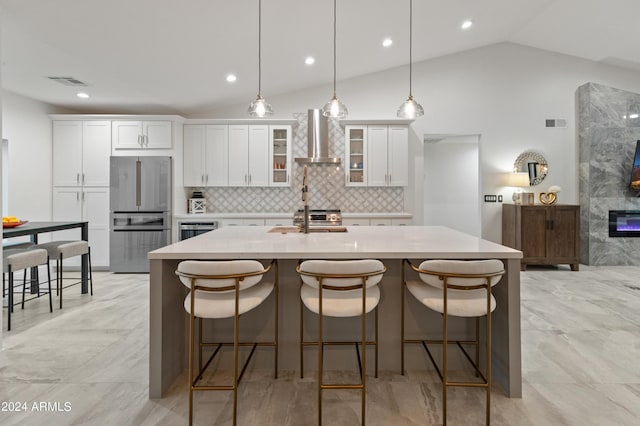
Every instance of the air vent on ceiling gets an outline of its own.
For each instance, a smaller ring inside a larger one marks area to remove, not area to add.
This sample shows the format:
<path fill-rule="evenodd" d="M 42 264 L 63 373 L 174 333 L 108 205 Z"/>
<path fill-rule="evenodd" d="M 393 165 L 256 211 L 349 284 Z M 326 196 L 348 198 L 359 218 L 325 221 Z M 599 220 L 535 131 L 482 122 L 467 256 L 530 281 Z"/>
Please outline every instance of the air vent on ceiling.
<path fill-rule="evenodd" d="M 50 76 L 46 78 L 56 82 L 57 82 L 66 86 L 87 86 L 89 85 L 79 80 L 72 77 L 62 77 Z"/>
<path fill-rule="evenodd" d="M 565 119 L 546 119 L 545 122 L 545 127 L 548 128 L 566 128 L 567 124 Z"/>

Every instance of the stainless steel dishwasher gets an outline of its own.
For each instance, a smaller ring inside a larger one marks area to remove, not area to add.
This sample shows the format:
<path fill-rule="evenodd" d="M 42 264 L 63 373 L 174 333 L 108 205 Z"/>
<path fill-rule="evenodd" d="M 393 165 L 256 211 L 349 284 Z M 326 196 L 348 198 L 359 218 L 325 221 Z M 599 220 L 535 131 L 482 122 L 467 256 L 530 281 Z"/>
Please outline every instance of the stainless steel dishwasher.
<path fill-rule="evenodd" d="M 201 234 L 214 230 L 218 228 L 218 221 L 199 221 L 197 222 L 179 222 L 179 239 L 183 240 L 194 237 Z"/>

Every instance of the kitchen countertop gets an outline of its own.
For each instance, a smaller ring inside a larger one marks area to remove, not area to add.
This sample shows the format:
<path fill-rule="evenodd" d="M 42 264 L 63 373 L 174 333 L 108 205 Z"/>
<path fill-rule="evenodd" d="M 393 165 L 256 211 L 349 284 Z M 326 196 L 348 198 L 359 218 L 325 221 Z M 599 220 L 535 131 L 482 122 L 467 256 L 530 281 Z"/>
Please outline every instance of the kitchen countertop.
<path fill-rule="evenodd" d="M 232 218 L 250 219 L 255 218 L 273 218 L 277 219 L 284 218 L 293 218 L 293 212 L 289 213 L 285 212 L 257 213 L 247 213 L 221 212 L 219 213 L 212 213 L 190 214 L 185 213 L 172 215 L 176 219 L 209 219 Z M 363 212 L 342 212 L 342 216 L 345 218 L 410 218 L 414 217 L 411 213 L 397 212 L 377 212 L 373 213 Z"/>

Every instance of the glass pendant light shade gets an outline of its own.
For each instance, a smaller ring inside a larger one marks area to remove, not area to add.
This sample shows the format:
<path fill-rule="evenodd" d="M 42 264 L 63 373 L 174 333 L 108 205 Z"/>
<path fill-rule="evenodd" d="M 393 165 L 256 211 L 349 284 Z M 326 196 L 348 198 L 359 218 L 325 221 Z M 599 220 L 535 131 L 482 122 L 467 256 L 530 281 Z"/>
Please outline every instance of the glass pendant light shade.
<path fill-rule="evenodd" d="M 336 20 L 336 0 L 334 0 L 333 43 L 333 96 L 324 106 L 322 110 L 323 115 L 327 117 L 344 119 L 348 114 L 347 107 L 336 97 Z"/>
<path fill-rule="evenodd" d="M 250 105 L 248 109 L 249 115 L 253 117 L 262 117 L 269 116 L 273 115 L 273 109 L 271 105 L 265 101 L 261 94 L 261 0 L 259 0 L 259 21 L 258 30 L 259 34 L 258 65 L 258 93 L 256 98 Z"/>
<path fill-rule="evenodd" d="M 397 112 L 397 116 L 401 118 L 410 119 L 414 119 L 425 114 L 422 106 L 414 100 L 412 96 L 410 95 L 405 102 L 401 104 Z"/>
<path fill-rule="evenodd" d="M 409 66 L 409 95 L 406 101 L 401 104 L 397 112 L 397 117 L 408 119 L 414 119 L 423 115 L 424 115 L 424 110 L 422 106 L 413 99 L 412 92 L 412 22 L 412 0 L 410 0 L 410 27 L 409 25 L 410 32 L 409 55 L 410 59 Z"/>
<path fill-rule="evenodd" d="M 323 115 L 329 117 L 333 118 L 337 118 L 344 119 L 348 114 L 348 110 L 346 106 L 337 98 L 335 93 L 331 100 L 325 104 L 322 110 Z"/>
<path fill-rule="evenodd" d="M 269 116 L 273 115 L 273 109 L 271 105 L 267 102 L 264 99 L 259 93 L 256 98 L 250 105 L 248 109 L 249 115 L 253 117 L 262 117 Z"/>

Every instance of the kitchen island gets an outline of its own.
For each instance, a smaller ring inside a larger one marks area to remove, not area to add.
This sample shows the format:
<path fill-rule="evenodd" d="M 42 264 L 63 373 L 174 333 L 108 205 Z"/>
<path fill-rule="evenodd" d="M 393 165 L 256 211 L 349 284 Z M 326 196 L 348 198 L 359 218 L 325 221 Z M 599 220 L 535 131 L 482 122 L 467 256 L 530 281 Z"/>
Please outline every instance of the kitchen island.
<path fill-rule="evenodd" d="M 271 233 L 272 227 L 248 226 L 235 226 L 222 228 L 150 252 L 150 347 L 149 398 L 161 398 L 179 375 L 185 373 L 188 363 L 188 317 L 182 304 L 187 291 L 175 275 L 177 264 L 184 259 L 214 260 L 237 259 L 279 260 L 280 294 L 280 330 L 279 365 L 281 370 L 298 370 L 299 312 L 299 278 L 294 268 L 299 259 L 344 259 L 377 258 L 382 260 L 388 269 L 381 283 L 379 350 L 380 370 L 400 371 L 400 304 L 401 262 L 404 257 L 418 262 L 425 259 L 480 259 L 495 258 L 503 261 L 506 273 L 502 281 L 492 290 L 498 305 L 492 317 L 492 366 L 494 382 L 500 385 L 508 397 L 521 397 L 520 276 L 522 252 L 445 227 L 425 226 L 348 227 L 345 233 Z M 418 303 L 413 304 L 407 297 L 407 335 L 442 330 L 439 315 L 430 314 Z M 266 335 L 272 330 L 272 304 L 267 300 L 263 307 L 241 324 L 241 332 L 248 332 L 252 337 Z M 408 370 L 424 361 L 425 353 L 407 351 Z M 318 321 L 305 320 L 305 330 Z"/>

